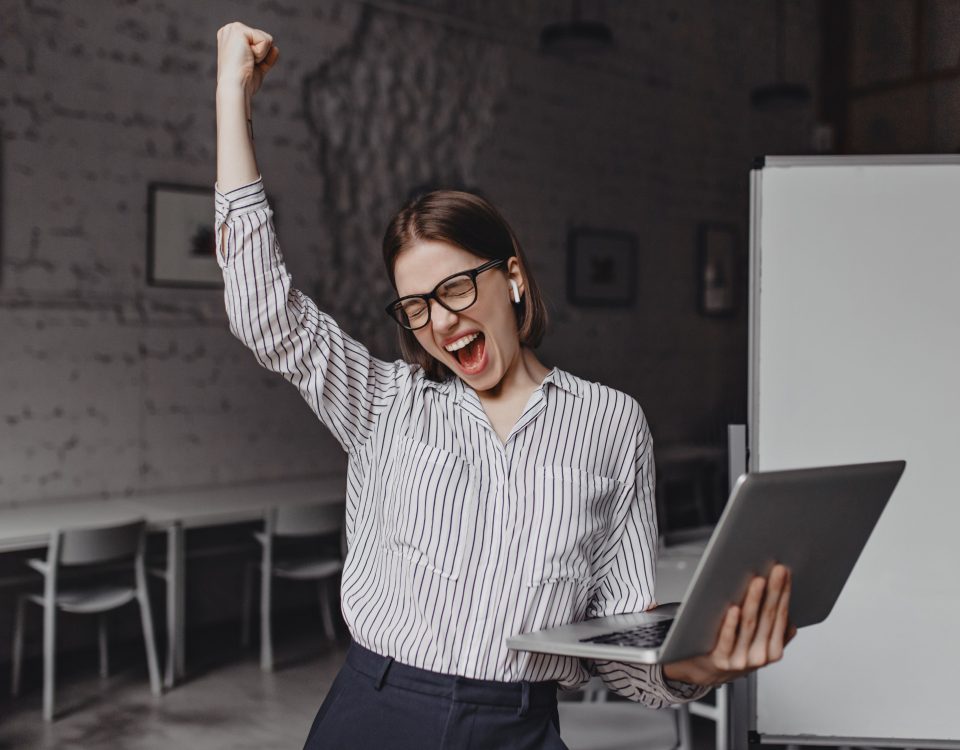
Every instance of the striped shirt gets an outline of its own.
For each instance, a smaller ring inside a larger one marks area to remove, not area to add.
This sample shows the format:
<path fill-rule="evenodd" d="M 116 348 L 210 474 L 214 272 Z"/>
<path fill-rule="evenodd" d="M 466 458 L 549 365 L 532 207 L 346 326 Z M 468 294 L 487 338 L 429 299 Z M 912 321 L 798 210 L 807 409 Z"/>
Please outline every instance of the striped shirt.
<path fill-rule="evenodd" d="M 652 438 L 640 405 L 626 394 L 553 368 L 534 392 L 505 442 L 494 432 L 475 391 L 457 377 L 442 383 L 429 380 L 418 365 L 377 359 L 291 284 L 279 247 L 261 180 L 225 193 L 216 190 L 217 257 L 225 278 L 225 300 L 232 333 L 251 349 L 259 363 L 290 381 L 347 453 L 346 530 L 349 550 L 342 575 L 341 606 L 352 636 L 359 644 L 406 664 L 438 672 L 498 681 L 557 681 L 562 688 L 575 689 L 596 673 L 615 692 L 653 707 L 697 698 L 707 690 L 665 680 L 660 667 L 521 652 L 505 648 L 505 637 L 598 616 L 646 610 L 655 605 L 654 588 L 657 542 Z"/>

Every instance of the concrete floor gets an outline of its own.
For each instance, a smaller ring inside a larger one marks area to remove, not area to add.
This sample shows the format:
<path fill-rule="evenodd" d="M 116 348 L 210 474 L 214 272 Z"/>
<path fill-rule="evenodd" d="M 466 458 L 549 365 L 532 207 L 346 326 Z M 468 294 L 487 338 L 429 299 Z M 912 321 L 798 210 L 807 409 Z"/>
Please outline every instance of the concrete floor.
<path fill-rule="evenodd" d="M 261 673 L 255 651 L 241 652 L 233 637 L 224 638 L 222 632 L 192 638 L 188 662 L 189 678 L 157 700 L 150 695 L 142 651 L 129 649 L 111 656 L 118 672 L 105 680 L 98 678 L 96 653 L 84 653 L 61 661 L 62 684 L 58 685 L 57 720 L 46 727 L 41 717 L 40 662 L 35 659 L 24 664 L 24 686 L 22 696 L 13 702 L 7 694 L 7 671 L 0 680 L 0 750 L 52 749 L 63 750 L 165 750 L 187 748 L 194 750 L 260 750 L 301 748 L 313 717 L 345 657 L 346 640 L 337 643 L 323 642 L 318 623 L 277 640 L 277 670 L 272 674 Z M 712 723 L 694 717 L 694 750 L 713 750 Z M 673 745 L 662 740 L 663 726 L 654 724 L 630 746 L 647 750 Z"/>

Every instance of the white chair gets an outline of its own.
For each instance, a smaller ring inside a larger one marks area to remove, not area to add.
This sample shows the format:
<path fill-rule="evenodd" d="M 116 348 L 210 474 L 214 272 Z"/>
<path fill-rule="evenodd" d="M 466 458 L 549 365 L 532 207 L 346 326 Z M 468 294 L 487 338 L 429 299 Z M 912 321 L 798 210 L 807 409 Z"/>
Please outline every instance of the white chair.
<path fill-rule="evenodd" d="M 261 563 L 248 563 L 245 576 L 242 609 L 242 642 L 245 647 L 250 643 L 253 572 L 259 566 L 261 573 L 261 668 L 268 672 L 273 670 L 272 631 L 271 627 L 272 579 L 276 577 L 289 579 L 318 581 L 320 605 L 326 636 L 333 641 L 336 637 L 330 602 L 328 582 L 341 572 L 345 555 L 344 519 L 345 507 L 344 503 L 291 506 L 271 509 L 266 513 L 264 531 L 253 534 L 262 547 Z M 301 556 L 287 559 L 274 557 L 275 540 L 284 537 L 330 536 L 340 534 L 340 556 L 322 555 Z"/>
<path fill-rule="evenodd" d="M 30 558 L 26 563 L 45 577 L 43 594 L 24 593 L 18 597 L 13 646 L 12 695 L 19 695 L 26 603 L 31 602 L 42 607 L 44 612 L 43 641 L 43 716 L 46 721 L 52 721 L 54 715 L 56 611 L 99 615 L 100 674 L 106 676 L 108 669 L 106 613 L 134 600 L 138 601 L 146 649 L 151 691 L 157 697 L 161 692 L 160 680 L 153 626 L 147 589 L 144 558 L 145 548 L 145 521 L 136 521 L 108 527 L 67 529 L 52 532 L 46 560 Z M 132 568 L 134 581 L 130 584 L 107 582 L 90 582 L 90 575 L 107 567 L 112 582 L 114 568 L 125 567 L 124 562 Z M 62 582 L 59 577 L 63 568 L 83 566 L 82 580 Z"/>

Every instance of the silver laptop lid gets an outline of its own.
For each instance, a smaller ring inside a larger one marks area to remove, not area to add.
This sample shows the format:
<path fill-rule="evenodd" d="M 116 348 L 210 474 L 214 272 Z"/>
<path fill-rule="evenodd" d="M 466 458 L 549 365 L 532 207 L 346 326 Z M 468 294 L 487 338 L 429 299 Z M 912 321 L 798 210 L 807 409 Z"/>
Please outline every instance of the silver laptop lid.
<path fill-rule="evenodd" d="M 671 662 L 712 651 L 727 606 L 741 601 L 753 574 L 766 576 L 774 564 L 781 561 L 793 571 L 790 620 L 800 628 L 823 621 L 832 609 L 906 465 L 904 460 L 872 463 L 753 473 L 741 475 L 700 561 L 677 617 L 662 647 L 661 662 Z"/>

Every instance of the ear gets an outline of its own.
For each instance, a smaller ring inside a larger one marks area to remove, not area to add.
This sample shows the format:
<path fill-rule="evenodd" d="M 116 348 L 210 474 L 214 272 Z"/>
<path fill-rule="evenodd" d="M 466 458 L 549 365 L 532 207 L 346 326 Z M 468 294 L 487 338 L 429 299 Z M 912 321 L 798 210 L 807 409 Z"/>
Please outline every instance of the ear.
<path fill-rule="evenodd" d="M 506 269 L 507 275 L 507 292 L 511 292 L 509 281 L 512 280 L 516 283 L 519 290 L 520 297 L 523 298 L 525 291 L 525 281 L 522 272 L 520 263 L 516 256 L 511 256 L 507 261 L 507 265 Z"/>

